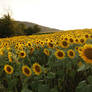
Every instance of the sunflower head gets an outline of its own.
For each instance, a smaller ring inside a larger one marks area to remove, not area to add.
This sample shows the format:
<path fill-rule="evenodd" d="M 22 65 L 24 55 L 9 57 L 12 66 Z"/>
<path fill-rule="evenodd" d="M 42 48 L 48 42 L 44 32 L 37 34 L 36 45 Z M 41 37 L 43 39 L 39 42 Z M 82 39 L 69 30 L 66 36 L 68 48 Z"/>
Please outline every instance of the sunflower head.
<path fill-rule="evenodd" d="M 63 40 L 61 43 L 61 47 L 66 48 L 70 47 L 69 46 L 69 43 L 67 41 Z"/>
<path fill-rule="evenodd" d="M 70 37 L 69 40 L 70 43 L 74 43 L 74 41 L 72 37 Z"/>
<path fill-rule="evenodd" d="M 32 44 L 29 40 L 26 45 L 29 49 L 32 45 Z"/>
<path fill-rule="evenodd" d="M 7 65 L 4 66 L 4 71 L 8 74 L 12 74 L 14 70 L 12 66 L 7 64 Z"/>
<path fill-rule="evenodd" d="M 73 59 L 75 57 L 75 53 L 74 50 L 70 49 L 70 51 L 69 49 L 67 53 L 70 59 L 71 57 Z"/>
<path fill-rule="evenodd" d="M 25 65 L 23 66 L 22 67 L 22 71 L 24 75 L 28 77 L 31 76 L 32 72 L 30 68 L 26 65 Z"/>
<path fill-rule="evenodd" d="M 19 53 L 19 57 L 24 58 L 26 57 L 26 55 L 25 51 L 20 51 Z"/>
<path fill-rule="evenodd" d="M 49 50 L 46 48 L 45 48 L 43 52 L 44 52 L 45 55 L 49 56 L 50 54 Z"/>
<path fill-rule="evenodd" d="M 36 75 L 40 75 L 42 71 L 41 68 L 41 67 L 38 63 L 34 63 L 32 67 L 32 69 L 35 74 Z"/>
<path fill-rule="evenodd" d="M 80 57 L 87 63 L 92 63 L 92 45 L 90 44 L 85 44 L 83 47 L 82 51 L 79 53 Z"/>
<path fill-rule="evenodd" d="M 86 42 L 86 38 L 82 37 L 79 39 L 79 42 L 80 44 L 84 44 Z"/>
<path fill-rule="evenodd" d="M 54 48 L 54 44 L 52 42 L 48 42 L 47 44 L 49 48 Z"/>
<path fill-rule="evenodd" d="M 59 50 L 59 48 L 55 53 L 56 58 L 59 59 L 63 59 L 65 56 L 65 54 L 63 50 Z"/>

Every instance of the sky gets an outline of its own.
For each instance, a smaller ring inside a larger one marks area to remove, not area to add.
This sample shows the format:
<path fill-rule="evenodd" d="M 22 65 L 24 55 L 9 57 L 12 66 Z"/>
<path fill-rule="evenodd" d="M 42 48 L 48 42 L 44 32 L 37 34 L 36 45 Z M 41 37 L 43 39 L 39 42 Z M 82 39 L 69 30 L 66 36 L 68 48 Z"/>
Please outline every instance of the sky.
<path fill-rule="evenodd" d="M 92 0 L 0 0 L 0 17 L 8 11 L 11 13 L 13 19 L 14 18 L 16 20 L 22 21 L 26 21 L 38 24 L 49 27 L 58 29 L 63 30 L 70 30 L 77 29 L 92 28 Z"/>

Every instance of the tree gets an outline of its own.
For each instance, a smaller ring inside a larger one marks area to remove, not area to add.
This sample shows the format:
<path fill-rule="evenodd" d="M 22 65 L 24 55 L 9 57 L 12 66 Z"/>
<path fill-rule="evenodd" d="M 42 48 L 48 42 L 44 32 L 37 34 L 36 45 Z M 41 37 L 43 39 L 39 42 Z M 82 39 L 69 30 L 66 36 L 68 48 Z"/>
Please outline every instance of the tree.
<path fill-rule="evenodd" d="M 12 19 L 10 15 L 9 14 L 9 13 L 5 15 L 1 18 L 0 19 L 0 37 L 9 37 L 17 35 L 23 34 L 22 29 L 20 28 L 18 23 Z"/>
<path fill-rule="evenodd" d="M 26 35 L 31 35 L 35 32 L 34 31 L 32 27 L 29 27 L 25 29 L 24 32 Z"/>
<path fill-rule="evenodd" d="M 35 34 L 36 33 L 37 33 L 41 31 L 41 29 L 38 25 L 34 25 L 33 29 Z"/>

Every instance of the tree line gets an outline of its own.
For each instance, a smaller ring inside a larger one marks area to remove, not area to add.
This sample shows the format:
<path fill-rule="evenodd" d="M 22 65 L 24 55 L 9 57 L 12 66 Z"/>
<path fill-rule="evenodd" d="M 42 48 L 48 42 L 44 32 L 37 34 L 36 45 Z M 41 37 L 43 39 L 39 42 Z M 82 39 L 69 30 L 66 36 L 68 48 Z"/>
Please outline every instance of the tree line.
<path fill-rule="evenodd" d="M 30 27 L 27 27 L 25 24 L 21 23 L 18 22 L 11 18 L 10 14 L 9 13 L 4 15 L 2 15 L 4 16 L 0 18 L 0 38 L 9 37 L 16 36 L 27 35 L 31 35 L 35 33 L 37 33 L 41 31 L 41 29 L 38 25 L 34 25 L 32 28 L 30 24 Z"/>

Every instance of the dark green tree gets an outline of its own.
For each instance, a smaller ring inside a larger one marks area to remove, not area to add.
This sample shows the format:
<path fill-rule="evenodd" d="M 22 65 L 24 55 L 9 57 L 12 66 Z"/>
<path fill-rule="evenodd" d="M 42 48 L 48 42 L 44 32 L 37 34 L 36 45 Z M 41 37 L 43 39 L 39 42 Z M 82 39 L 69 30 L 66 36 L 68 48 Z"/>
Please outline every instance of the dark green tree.
<path fill-rule="evenodd" d="M 6 14 L 1 18 L 0 19 L 0 37 L 9 37 L 18 35 L 22 35 L 23 33 L 21 28 L 20 28 L 18 23 L 12 19 L 9 13 L 7 14 Z"/>
<path fill-rule="evenodd" d="M 33 29 L 34 33 L 37 33 L 41 31 L 41 29 L 38 25 L 34 25 Z"/>
<path fill-rule="evenodd" d="M 24 30 L 25 35 L 31 35 L 35 32 L 34 31 L 32 27 L 29 27 Z"/>

